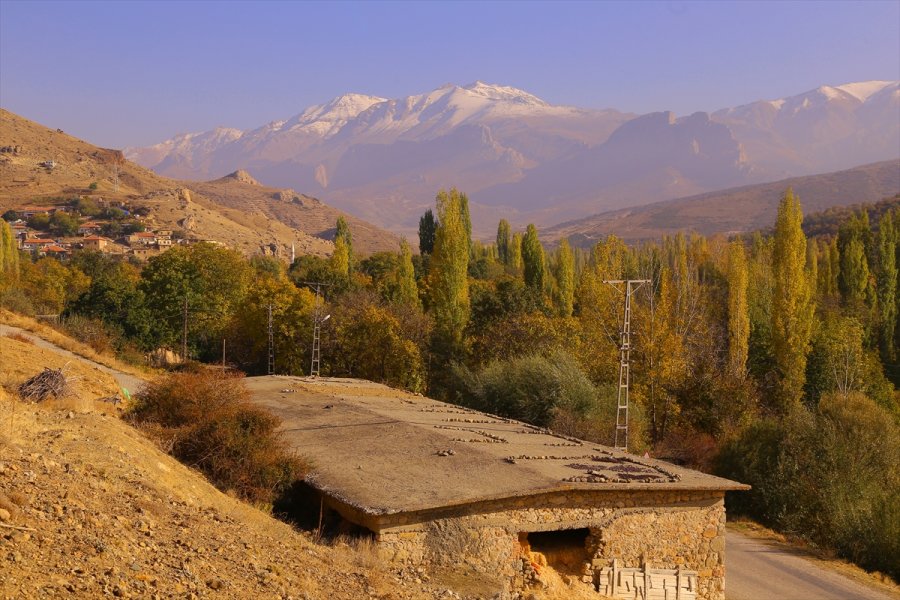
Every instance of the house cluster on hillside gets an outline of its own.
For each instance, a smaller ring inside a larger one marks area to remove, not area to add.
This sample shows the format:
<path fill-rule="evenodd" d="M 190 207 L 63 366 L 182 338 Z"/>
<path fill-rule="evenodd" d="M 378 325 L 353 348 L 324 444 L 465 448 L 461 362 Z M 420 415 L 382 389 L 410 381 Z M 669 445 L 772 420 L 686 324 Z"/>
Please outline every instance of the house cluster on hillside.
<path fill-rule="evenodd" d="M 10 223 L 19 248 L 43 256 L 52 256 L 63 259 L 71 255 L 74 250 L 92 250 L 104 253 L 132 255 L 140 259 L 145 259 L 165 251 L 175 243 L 188 243 L 188 240 L 174 240 L 172 229 L 157 229 L 123 234 L 115 238 L 106 236 L 102 233 L 109 230 L 110 221 L 96 220 L 80 217 L 76 235 L 54 237 L 45 232 L 39 231 L 28 226 L 28 220 L 36 216 L 43 215 L 50 217 L 58 211 L 72 213 L 69 206 L 24 206 L 15 211 L 18 218 Z"/>

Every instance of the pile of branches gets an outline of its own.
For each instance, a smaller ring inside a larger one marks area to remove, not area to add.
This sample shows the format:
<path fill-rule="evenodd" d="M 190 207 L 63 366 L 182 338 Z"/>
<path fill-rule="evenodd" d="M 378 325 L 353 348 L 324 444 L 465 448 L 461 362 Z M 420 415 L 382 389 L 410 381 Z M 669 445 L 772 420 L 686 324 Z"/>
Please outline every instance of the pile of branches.
<path fill-rule="evenodd" d="M 58 398 L 65 396 L 69 391 L 68 387 L 69 383 L 67 378 L 62 369 L 54 369 L 44 368 L 42 372 L 30 378 L 19 386 L 18 390 L 19 394 L 23 399 L 39 402 L 43 401 L 51 397 Z"/>

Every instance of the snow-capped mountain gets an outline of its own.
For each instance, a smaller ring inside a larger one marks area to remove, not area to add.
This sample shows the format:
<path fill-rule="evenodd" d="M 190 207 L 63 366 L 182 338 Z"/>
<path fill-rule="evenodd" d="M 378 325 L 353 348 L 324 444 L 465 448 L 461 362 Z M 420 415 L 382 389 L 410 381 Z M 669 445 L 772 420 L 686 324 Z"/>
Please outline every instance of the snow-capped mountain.
<path fill-rule="evenodd" d="M 329 202 L 388 228 L 409 231 L 439 188 L 455 185 L 469 193 L 476 223 L 490 229 L 500 216 L 540 224 L 722 188 L 850 167 L 900 156 L 900 86 L 898 82 L 872 81 L 818 88 L 799 95 L 679 118 L 667 112 L 646 115 L 554 105 L 518 88 L 476 82 L 465 86 L 448 84 L 426 93 L 393 100 L 351 93 L 250 131 L 220 128 L 208 132 L 180 135 L 152 147 L 126 149 L 126 156 L 167 176 L 211 180 L 243 167 L 267 185 L 290 187 L 326 198 Z"/>

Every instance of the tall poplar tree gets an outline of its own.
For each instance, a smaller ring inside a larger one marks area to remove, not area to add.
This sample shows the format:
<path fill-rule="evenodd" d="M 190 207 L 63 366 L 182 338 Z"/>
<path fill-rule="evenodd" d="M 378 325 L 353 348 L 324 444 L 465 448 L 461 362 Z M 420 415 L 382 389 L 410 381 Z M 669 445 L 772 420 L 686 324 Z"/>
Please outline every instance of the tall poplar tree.
<path fill-rule="evenodd" d="M 469 318 L 470 306 L 467 272 L 470 252 L 464 214 L 463 196 L 454 187 L 449 193 L 443 190 L 439 192 L 436 199 L 438 216 L 438 223 L 430 268 L 430 281 L 431 309 L 435 323 L 435 331 L 443 350 L 452 353 L 462 352 L 463 346 L 463 332 Z"/>
<path fill-rule="evenodd" d="M 557 252 L 556 271 L 556 277 L 558 293 L 557 299 L 559 314 L 564 317 L 570 317 L 573 311 L 575 284 L 575 262 L 573 253 L 570 245 L 568 239 L 564 238 L 561 242 Z"/>
<path fill-rule="evenodd" d="M 896 347 L 894 341 L 897 326 L 898 298 L 898 271 L 897 256 L 900 251 L 900 211 L 894 210 L 886 212 L 881 218 L 876 243 L 878 264 L 877 283 L 877 289 L 879 320 L 879 338 L 882 355 L 886 362 L 894 362 L 897 357 Z"/>
<path fill-rule="evenodd" d="M 353 258 L 352 235 L 349 226 L 343 216 L 339 216 L 336 223 L 336 230 L 335 239 L 343 239 L 347 249 L 348 261 L 348 269 L 352 271 L 354 256 Z"/>
<path fill-rule="evenodd" d="M 525 236 L 522 243 L 522 257 L 525 283 L 528 287 L 538 291 L 542 291 L 544 286 L 545 276 L 544 254 L 543 249 L 538 237 L 537 229 L 533 224 L 529 224 L 527 228 Z"/>
<path fill-rule="evenodd" d="M 428 209 L 419 220 L 419 245 L 420 253 L 424 255 L 432 253 L 434 248 L 435 236 L 437 225 L 432 210 Z"/>
<path fill-rule="evenodd" d="M 807 241 L 802 229 L 802 212 L 799 200 L 790 187 L 780 203 L 775 228 L 772 266 L 774 285 L 771 314 L 773 354 L 780 378 L 779 410 L 787 412 L 802 401 L 806 366 L 812 333 L 814 305 L 812 295 L 812 285 L 807 268 Z"/>
<path fill-rule="evenodd" d="M 397 293 L 397 298 L 399 302 L 421 308 L 421 303 L 418 294 L 418 290 L 416 282 L 410 247 L 405 238 L 400 243 L 401 250 L 397 276 L 398 280 Z"/>
<path fill-rule="evenodd" d="M 19 277 L 19 254 L 15 237 L 9 224 L 4 220 L 0 219 L 0 290 L 4 290 L 8 288 L 18 281 Z"/>
<path fill-rule="evenodd" d="M 496 241 L 496 246 L 500 262 L 505 265 L 509 266 L 510 262 L 510 225 L 507 220 L 501 219 L 498 226 Z"/>
<path fill-rule="evenodd" d="M 740 240 L 735 240 L 729 245 L 728 252 L 727 271 L 728 289 L 728 350 L 729 366 L 732 372 L 741 376 L 745 374 L 749 348 L 750 321 L 747 301 L 748 281 L 747 265 L 744 246 Z"/>
<path fill-rule="evenodd" d="M 514 269 L 522 269 L 522 234 L 517 232 L 512 235 L 509 252 L 510 259 L 509 260 L 509 265 Z"/>

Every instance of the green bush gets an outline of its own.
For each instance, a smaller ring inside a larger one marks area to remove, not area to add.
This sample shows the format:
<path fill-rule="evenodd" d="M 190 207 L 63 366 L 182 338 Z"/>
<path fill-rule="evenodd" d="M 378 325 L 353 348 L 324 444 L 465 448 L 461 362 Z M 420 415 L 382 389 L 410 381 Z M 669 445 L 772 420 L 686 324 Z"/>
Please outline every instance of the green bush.
<path fill-rule="evenodd" d="M 597 390 L 580 369 L 575 359 L 563 351 L 557 351 L 548 356 L 535 354 L 504 360 L 491 361 L 481 372 L 473 373 L 462 367 L 456 367 L 456 378 L 461 391 L 461 401 L 474 408 L 502 416 L 518 419 L 539 426 L 551 426 L 555 420 L 585 419 L 597 410 Z"/>
<path fill-rule="evenodd" d="M 220 489 L 233 492 L 243 499 L 258 503 L 271 503 L 277 495 L 303 476 L 305 469 L 303 461 L 289 451 L 275 430 L 280 422 L 277 417 L 250 404 L 249 395 L 240 377 L 223 375 L 217 372 L 202 371 L 173 374 L 150 383 L 135 398 L 136 402 L 127 414 L 128 418 L 158 440 L 174 456 L 184 463 L 201 471 Z"/>
<path fill-rule="evenodd" d="M 724 446 L 718 458 L 717 473 L 754 486 L 751 491 L 735 493 L 729 500 L 730 511 L 747 514 L 777 529 L 803 537 L 817 545 L 835 550 L 841 555 L 868 569 L 883 571 L 896 578 L 900 576 L 900 428 L 888 411 L 860 393 L 823 395 L 815 412 L 800 408 L 785 419 L 755 422 Z"/>

